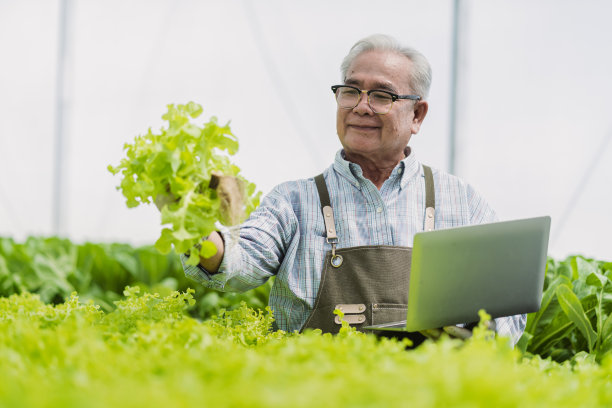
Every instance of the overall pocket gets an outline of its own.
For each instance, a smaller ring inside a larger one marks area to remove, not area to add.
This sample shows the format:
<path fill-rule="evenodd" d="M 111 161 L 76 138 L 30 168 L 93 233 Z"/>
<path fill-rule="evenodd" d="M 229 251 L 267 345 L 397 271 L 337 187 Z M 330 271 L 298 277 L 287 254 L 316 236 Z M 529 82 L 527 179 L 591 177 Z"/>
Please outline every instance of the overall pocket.
<path fill-rule="evenodd" d="M 407 304 L 379 303 L 375 303 L 371 305 L 372 319 L 372 324 L 375 325 L 395 322 L 404 321 L 405 323 L 407 316 Z"/>

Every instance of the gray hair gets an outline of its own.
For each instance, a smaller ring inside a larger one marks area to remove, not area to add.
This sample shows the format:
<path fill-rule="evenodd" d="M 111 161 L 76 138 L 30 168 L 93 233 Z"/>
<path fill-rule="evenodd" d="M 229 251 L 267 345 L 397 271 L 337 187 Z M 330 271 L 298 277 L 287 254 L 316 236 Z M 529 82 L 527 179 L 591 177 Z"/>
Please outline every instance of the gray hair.
<path fill-rule="evenodd" d="M 391 51 L 407 57 L 412 63 L 412 71 L 410 77 L 410 84 L 412 91 L 423 98 L 423 100 L 427 99 L 432 78 L 432 73 L 430 65 L 425 56 L 415 49 L 401 44 L 394 38 L 387 35 L 379 34 L 375 34 L 356 42 L 342 62 L 341 67 L 342 80 L 346 80 L 347 71 L 357 56 L 364 52 L 375 50 Z"/>

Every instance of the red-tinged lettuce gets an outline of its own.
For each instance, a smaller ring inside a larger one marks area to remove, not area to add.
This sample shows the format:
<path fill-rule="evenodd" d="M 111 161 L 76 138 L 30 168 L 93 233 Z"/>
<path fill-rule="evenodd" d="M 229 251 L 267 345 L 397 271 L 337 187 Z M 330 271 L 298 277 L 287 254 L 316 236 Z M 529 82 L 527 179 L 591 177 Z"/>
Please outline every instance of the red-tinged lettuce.
<path fill-rule="evenodd" d="M 243 200 L 241 222 L 259 203 L 260 192 L 256 192 L 255 185 L 245 180 L 240 174 L 240 169 L 230 162 L 230 157 L 238 151 L 238 141 L 232 133 L 228 124 L 220 126 L 214 116 L 200 127 L 190 121 L 199 117 L 203 107 L 193 102 L 183 105 L 168 105 L 168 112 L 161 117 L 169 123 L 157 134 L 149 131 L 143 136 L 137 136 L 132 144 L 125 145 L 126 156 L 117 167 L 109 166 L 109 171 L 114 174 L 122 173 L 123 179 L 117 189 L 122 191 L 128 207 L 132 208 L 144 203 L 154 203 L 157 198 L 169 196 L 177 199 L 161 207 L 161 224 L 166 225 L 155 245 L 164 254 L 170 252 L 173 246 L 178 254 L 189 253 L 188 263 L 194 265 L 199 262 L 199 256 L 208 257 L 213 256 L 217 249 L 210 243 L 204 241 L 198 251 L 193 247 L 203 238 L 216 229 L 215 222 L 229 220 L 216 189 L 209 187 L 212 175 L 235 176 L 244 190 L 242 194 Z"/>

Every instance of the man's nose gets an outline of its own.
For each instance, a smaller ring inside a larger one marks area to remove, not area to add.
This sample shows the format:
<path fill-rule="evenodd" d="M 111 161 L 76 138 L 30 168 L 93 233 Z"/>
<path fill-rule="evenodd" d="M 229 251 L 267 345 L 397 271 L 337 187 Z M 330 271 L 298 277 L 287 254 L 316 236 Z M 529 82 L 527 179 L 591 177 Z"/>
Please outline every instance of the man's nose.
<path fill-rule="evenodd" d="M 359 102 L 358 103 L 353 109 L 354 112 L 362 115 L 369 114 L 374 114 L 374 113 L 369 104 L 367 92 L 362 90 L 360 96 Z"/>

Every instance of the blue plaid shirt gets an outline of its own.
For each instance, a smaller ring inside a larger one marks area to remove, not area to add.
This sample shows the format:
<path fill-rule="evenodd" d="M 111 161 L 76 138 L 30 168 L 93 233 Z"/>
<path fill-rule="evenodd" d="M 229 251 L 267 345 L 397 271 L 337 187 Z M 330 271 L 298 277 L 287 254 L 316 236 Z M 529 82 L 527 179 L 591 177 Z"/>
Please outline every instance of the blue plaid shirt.
<path fill-rule="evenodd" d="M 246 222 L 237 227 L 221 229 L 225 244 L 225 254 L 218 274 L 210 274 L 199 266 L 183 266 L 188 277 L 208 287 L 223 291 L 245 291 L 263 284 L 272 276 L 277 276 L 270 294 L 269 305 L 273 310 L 277 326 L 284 331 L 300 330 L 312 311 L 318 291 L 326 253 L 332 246 L 326 242 L 325 229 L 319 198 L 314 178 L 286 182 L 275 187 L 262 201 Z M 369 245 L 388 245 L 412 247 L 414 234 L 424 230 L 425 190 L 422 166 L 412 152 L 397 165 L 380 190 L 370 181 L 363 176 L 360 166 L 345 160 L 341 149 L 336 155 L 334 162 L 324 173 L 334 211 L 339 248 Z M 486 201 L 468 184 L 454 176 L 432 168 L 435 187 L 435 229 L 492 222 L 496 221 L 496 215 Z M 498 334 L 510 336 L 516 344 L 524 329 L 526 320 L 525 314 L 496 319 Z"/>

